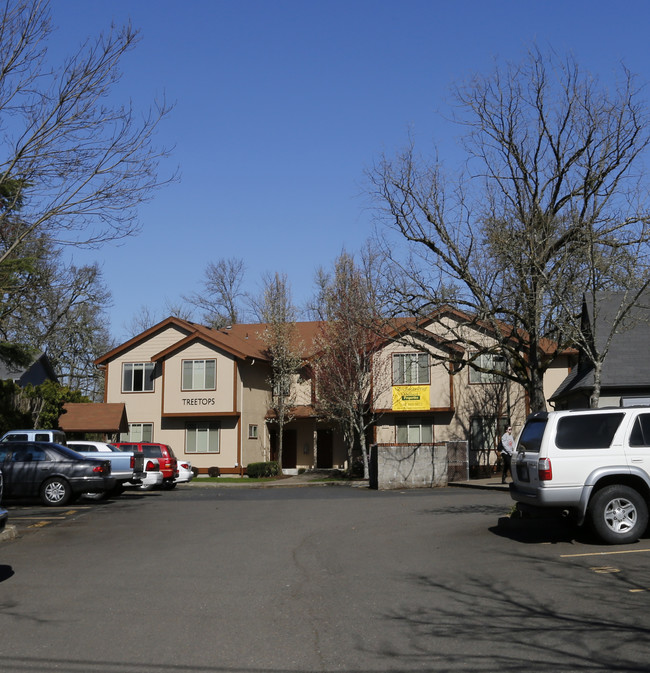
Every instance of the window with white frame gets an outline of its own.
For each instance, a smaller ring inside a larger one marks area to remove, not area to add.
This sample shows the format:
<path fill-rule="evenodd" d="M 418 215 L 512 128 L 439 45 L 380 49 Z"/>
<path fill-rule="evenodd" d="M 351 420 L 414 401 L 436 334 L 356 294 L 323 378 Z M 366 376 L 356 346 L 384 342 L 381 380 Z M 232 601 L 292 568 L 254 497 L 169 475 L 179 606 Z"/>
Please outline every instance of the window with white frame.
<path fill-rule="evenodd" d="M 429 363 L 429 356 L 425 353 L 397 353 L 393 355 L 393 385 L 406 385 L 429 384 L 430 380 Z"/>
<path fill-rule="evenodd" d="M 283 397 L 289 397 L 291 390 L 291 380 L 290 376 L 286 375 L 279 375 L 274 378 L 272 388 L 272 394 L 274 398 Z"/>
<path fill-rule="evenodd" d="M 496 383 L 504 380 L 497 372 L 506 370 L 506 361 L 503 355 L 492 353 L 483 353 L 481 354 L 473 354 L 471 361 L 478 368 L 490 371 L 480 371 L 470 364 L 469 371 L 469 379 L 470 383 Z"/>
<path fill-rule="evenodd" d="M 396 440 L 398 444 L 425 444 L 433 442 L 433 426 L 431 422 L 420 419 L 403 419 L 396 422 Z"/>
<path fill-rule="evenodd" d="M 186 424 L 186 453 L 220 453 L 220 427 L 218 423 L 210 422 L 193 422 Z"/>
<path fill-rule="evenodd" d="M 249 424 L 248 429 L 248 438 L 251 439 L 258 439 L 258 425 L 254 424 Z"/>
<path fill-rule="evenodd" d="M 147 362 L 142 363 L 123 363 L 122 392 L 150 392 L 154 390 L 153 374 L 154 376 L 155 363 Z"/>
<path fill-rule="evenodd" d="M 182 390 L 216 390 L 216 360 L 210 359 L 208 360 L 184 360 L 182 364 L 183 371 L 182 374 Z"/>
<path fill-rule="evenodd" d="M 120 441 L 129 442 L 151 442 L 153 439 L 153 423 L 129 423 L 129 429 L 128 433 L 121 433 L 120 437 Z"/>

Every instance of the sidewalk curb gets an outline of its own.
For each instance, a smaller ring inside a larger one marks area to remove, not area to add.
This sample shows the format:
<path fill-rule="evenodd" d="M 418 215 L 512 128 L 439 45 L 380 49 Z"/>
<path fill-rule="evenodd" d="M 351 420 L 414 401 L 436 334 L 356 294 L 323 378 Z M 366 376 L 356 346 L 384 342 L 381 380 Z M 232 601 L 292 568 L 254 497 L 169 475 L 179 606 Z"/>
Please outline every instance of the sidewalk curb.
<path fill-rule="evenodd" d="M 16 525 L 7 524 L 4 530 L 0 534 L 0 541 L 3 541 L 15 539 L 18 537 L 18 531 Z"/>
<path fill-rule="evenodd" d="M 485 490 L 495 490 L 509 493 L 509 484 L 491 484 L 482 482 L 478 480 L 473 481 L 457 482 L 449 482 L 448 485 L 450 487 L 467 488 Z"/>

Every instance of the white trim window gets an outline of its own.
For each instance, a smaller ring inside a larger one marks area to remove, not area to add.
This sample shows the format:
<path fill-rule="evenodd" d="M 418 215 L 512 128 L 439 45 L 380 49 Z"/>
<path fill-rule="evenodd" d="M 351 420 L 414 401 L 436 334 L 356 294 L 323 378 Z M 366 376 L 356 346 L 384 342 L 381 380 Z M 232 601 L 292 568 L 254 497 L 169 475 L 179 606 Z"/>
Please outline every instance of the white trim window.
<path fill-rule="evenodd" d="M 429 358 L 428 354 L 424 353 L 397 353 L 393 355 L 393 385 L 421 385 L 430 383 Z"/>
<path fill-rule="evenodd" d="M 248 438 L 251 439 L 258 439 L 258 425 L 256 424 L 249 424 L 248 429 Z"/>
<path fill-rule="evenodd" d="M 396 440 L 398 444 L 431 444 L 433 441 L 433 425 L 429 422 L 425 422 L 420 419 L 406 419 L 397 421 L 396 426 Z"/>
<path fill-rule="evenodd" d="M 473 354 L 470 364 L 469 371 L 469 382 L 475 384 L 496 383 L 504 380 L 497 372 L 506 370 L 506 361 L 504 356 L 500 354 L 490 353 L 483 353 L 479 354 Z M 484 370 L 492 370 L 490 371 L 479 371 L 472 366 L 472 363 Z"/>
<path fill-rule="evenodd" d="M 149 442 L 153 441 L 153 423 L 129 423 L 129 431 L 125 436 L 124 432 L 120 437 L 121 441 L 130 442 Z"/>
<path fill-rule="evenodd" d="M 216 390 L 216 359 L 209 360 L 184 360 L 182 364 L 182 390 Z"/>
<path fill-rule="evenodd" d="M 220 427 L 218 423 L 200 422 L 192 422 L 186 424 L 186 453 L 220 453 Z"/>
<path fill-rule="evenodd" d="M 154 388 L 153 374 L 154 376 L 155 363 L 149 362 L 139 363 L 123 363 L 122 378 L 122 392 L 152 392 Z"/>

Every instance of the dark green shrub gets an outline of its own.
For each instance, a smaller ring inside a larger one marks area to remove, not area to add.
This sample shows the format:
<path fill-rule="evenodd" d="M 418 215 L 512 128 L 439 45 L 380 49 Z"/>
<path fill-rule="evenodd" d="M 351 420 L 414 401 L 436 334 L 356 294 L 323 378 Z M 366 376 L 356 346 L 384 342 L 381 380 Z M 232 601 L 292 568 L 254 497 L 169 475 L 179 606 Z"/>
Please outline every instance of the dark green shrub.
<path fill-rule="evenodd" d="M 249 478 L 261 478 L 277 476 L 282 473 L 278 461 L 269 461 L 267 462 L 263 462 L 251 463 L 247 466 L 246 471 Z"/>
<path fill-rule="evenodd" d="M 220 470 L 218 467 L 214 466 L 215 467 L 209 467 L 208 470 L 208 476 L 211 477 L 219 477 L 220 475 Z"/>

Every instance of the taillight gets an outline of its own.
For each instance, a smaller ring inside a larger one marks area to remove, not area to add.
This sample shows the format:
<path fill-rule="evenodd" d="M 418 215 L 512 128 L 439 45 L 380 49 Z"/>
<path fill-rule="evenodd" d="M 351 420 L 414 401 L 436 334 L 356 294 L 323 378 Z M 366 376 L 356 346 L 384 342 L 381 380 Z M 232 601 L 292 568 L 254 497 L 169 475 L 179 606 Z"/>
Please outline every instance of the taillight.
<path fill-rule="evenodd" d="M 97 473 L 102 474 L 105 472 L 105 466 L 101 465 L 97 465 L 99 466 L 94 466 L 92 469 L 93 473 Z"/>
<path fill-rule="evenodd" d="M 135 468 L 135 458 L 133 454 L 130 459 L 130 468 L 133 469 Z"/>
<path fill-rule="evenodd" d="M 157 471 L 156 469 L 156 465 L 152 462 L 154 461 L 149 460 L 146 464 L 145 469 L 145 471 Z"/>
<path fill-rule="evenodd" d="M 552 469 L 551 460 L 548 458 L 540 458 L 538 462 L 538 475 L 539 481 L 548 481 L 552 480 Z"/>
<path fill-rule="evenodd" d="M 180 465 L 183 469 L 188 470 L 189 470 L 189 465 L 186 463 L 181 463 Z"/>

